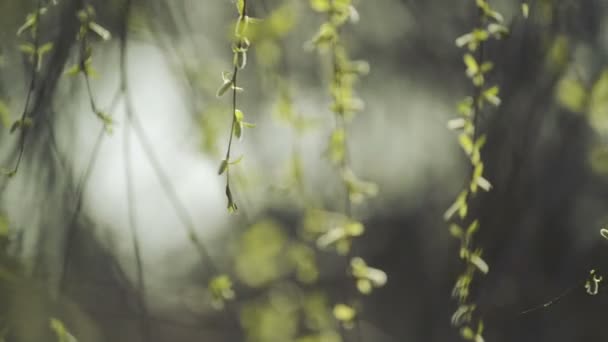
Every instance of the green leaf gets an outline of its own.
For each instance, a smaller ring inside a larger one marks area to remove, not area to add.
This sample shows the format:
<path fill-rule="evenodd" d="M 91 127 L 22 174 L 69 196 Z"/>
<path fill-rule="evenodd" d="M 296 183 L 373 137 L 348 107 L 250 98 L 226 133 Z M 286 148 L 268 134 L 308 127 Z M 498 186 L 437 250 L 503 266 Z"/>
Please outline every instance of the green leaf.
<path fill-rule="evenodd" d="M 223 159 L 221 163 L 218 171 L 218 175 L 222 175 L 227 169 L 229 165 L 228 161 L 225 159 Z"/>
<path fill-rule="evenodd" d="M 234 125 L 234 129 L 233 131 L 236 138 L 241 139 L 242 137 L 243 126 L 242 123 L 238 122 L 235 122 Z"/>
<path fill-rule="evenodd" d="M 456 39 L 455 44 L 459 47 L 464 47 L 464 46 L 469 44 L 473 39 L 474 37 L 472 33 L 468 33 L 461 36 Z"/>
<path fill-rule="evenodd" d="M 527 2 L 523 2 L 521 5 L 521 9 L 523 17 L 527 19 L 529 16 L 529 4 Z"/>
<path fill-rule="evenodd" d="M 69 333 L 64 325 L 60 320 L 51 317 L 50 322 L 50 327 L 55 333 L 58 342 L 77 342 L 76 338 Z"/>
<path fill-rule="evenodd" d="M 333 314 L 336 319 L 341 322 L 351 322 L 354 318 L 356 315 L 356 311 L 351 307 L 345 304 L 338 304 L 334 306 L 333 310 Z"/>
<path fill-rule="evenodd" d="M 466 210 L 467 212 L 466 204 L 466 200 L 468 195 L 468 191 L 467 190 L 463 190 L 458 196 L 454 202 L 448 209 L 444 214 L 444 220 L 448 220 L 457 212 L 459 212 L 462 217 L 462 212 L 464 211 L 466 217 Z M 465 207 L 465 209 L 462 209 L 462 207 Z"/>
<path fill-rule="evenodd" d="M 451 224 L 449 228 L 449 231 L 452 236 L 457 238 L 461 238 L 463 235 L 463 230 L 459 225 L 455 224 Z"/>
<path fill-rule="evenodd" d="M 244 117 L 244 115 L 242 111 L 238 109 L 236 109 L 234 113 L 235 119 L 235 121 L 239 123 L 243 121 Z"/>
<path fill-rule="evenodd" d="M 474 220 L 468 227 L 466 232 L 467 236 L 471 236 L 475 234 L 478 230 L 479 228 L 479 224 L 478 220 Z"/>
<path fill-rule="evenodd" d="M 238 51 L 234 53 L 234 58 L 233 62 L 235 66 L 239 69 L 244 69 L 246 65 L 247 61 L 247 53 L 244 51 Z"/>
<path fill-rule="evenodd" d="M 476 181 L 477 185 L 485 191 L 487 191 L 486 192 L 491 190 L 492 186 L 490 182 L 482 176 L 481 176 L 476 179 Z"/>
<path fill-rule="evenodd" d="M 458 113 L 465 117 L 469 117 L 472 115 L 473 107 L 473 98 L 470 96 L 468 96 L 459 102 L 457 107 Z"/>
<path fill-rule="evenodd" d="M 331 5 L 329 0 L 310 0 L 310 4 L 313 10 L 314 10 L 318 12 L 326 12 L 330 10 L 331 9 Z"/>
<path fill-rule="evenodd" d="M 79 74 L 81 70 L 79 64 L 74 64 L 67 70 L 66 70 L 65 74 L 69 76 L 75 76 Z"/>
<path fill-rule="evenodd" d="M 24 129 L 30 127 L 33 123 L 32 119 L 28 117 L 25 117 L 23 120 L 21 119 L 15 121 L 11 127 L 9 132 L 12 133 L 18 129 Z"/>
<path fill-rule="evenodd" d="M 53 49 L 54 44 L 52 42 L 48 42 L 39 47 L 38 52 L 39 56 L 41 56 L 49 52 Z"/>
<path fill-rule="evenodd" d="M 111 34 L 109 31 L 98 24 L 92 21 L 91 21 L 88 26 L 90 30 L 99 36 L 102 40 L 106 41 L 111 39 Z"/>
<path fill-rule="evenodd" d="M 237 0 L 236 3 L 236 5 L 239 16 L 243 16 L 244 15 L 245 5 L 244 0 Z"/>
<path fill-rule="evenodd" d="M 574 113 L 580 113 L 584 111 L 587 105 L 589 95 L 587 90 L 581 82 L 575 79 L 569 78 L 564 78 L 559 81 L 556 90 L 556 96 L 558 104 Z"/>
<path fill-rule="evenodd" d="M 503 37 L 508 35 L 509 31 L 507 27 L 501 24 L 493 23 L 492 23 L 488 25 L 487 32 L 493 36 L 497 39 L 501 39 Z"/>
<path fill-rule="evenodd" d="M 345 133 L 343 129 L 338 128 L 333 131 L 331 135 L 328 150 L 329 158 L 332 162 L 337 163 L 341 162 L 345 156 L 344 143 L 346 138 Z"/>
<path fill-rule="evenodd" d="M 475 335 L 474 331 L 469 327 L 468 326 L 461 328 L 460 332 L 462 337 L 466 340 L 473 340 L 473 339 Z"/>
<path fill-rule="evenodd" d="M 463 56 L 463 60 L 467 69 L 466 73 L 469 77 L 473 77 L 474 75 L 478 74 L 479 70 L 479 66 L 476 60 L 471 54 L 468 53 Z"/>
<path fill-rule="evenodd" d="M 346 234 L 353 237 L 360 236 L 363 234 L 365 229 L 363 224 L 359 222 L 349 222 L 344 226 L 344 230 Z"/>
<path fill-rule="evenodd" d="M 218 309 L 222 309 L 225 305 L 225 301 L 231 300 L 235 298 L 235 293 L 233 289 L 233 285 L 231 279 L 226 275 L 220 275 L 213 278 L 209 283 L 208 288 L 212 296 L 212 306 Z"/>
<path fill-rule="evenodd" d="M 366 295 L 371 293 L 373 289 L 372 282 L 367 279 L 359 279 L 356 281 L 356 285 L 359 292 Z"/>
<path fill-rule="evenodd" d="M 36 48 L 33 44 L 29 43 L 24 43 L 18 46 L 19 50 L 25 54 L 32 56 L 35 54 Z"/>
<path fill-rule="evenodd" d="M 606 239 L 608 239 L 608 229 L 602 228 L 600 231 L 601 236 Z"/>
<path fill-rule="evenodd" d="M 227 183 L 225 190 L 228 202 L 227 207 L 229 213 L 233 213 L 237 211 L 238 209 L 238 207 L 235 202 L 230 188 L 228 184 Z"/>
<path fill-rule="evenodd" d="M 463 133 L 459 135 L 459 141 L 460 145 L 465 152 L 469 155 L 471 155 L 474 146 L 470 136 L 467 134 Z"/>
<path fill-rule="evenodd" d="M 495 106 L 499 106 L 501 102 L 500 98 L 498 96 L 499 91 L 499 87 L 498 86 L 494 86 L 487 89 L 483 92 L 483 97 L 486 101 Z"/>
<path fill-rule="evenodd" d="M 238 164 L 243 160 L 244 156 L 242 155 L 237 158 L 237 159 L 233 161 L 229 161 L 229 165 L 236 165 Z"/>
<path fill-rule="evenodd" d="M 448 129 L 452 130 L 456 130 L 464 128 L 465 124 L 466 124 L 466 120 L 462 118 L 457 118 L 449 120 L 447 125 Z"/>
<path fill-rule="evenodd" d="M 25 30 L 32 28 L 36 25 L 38 16 L 34 13 L 31 13 L 26 16 L 26 20 L 22 26 L 18 29 L 17 34 L 18 36 L 22 34 Z"/>
<path fill-rule="evenodd" d="M 480 68 L 480 69 L 482 73 L 486 73 L 492 70 L 494 66 L 494 65 L 492 62 L 488 61 L 484 62 L 483 62 Z"/>
<path fill-rule="evenodd" d="M 232 80 L 224 80 L 224 82 L 222 85 L 218 90 L 216 94 L 217 97 L 220 97 L 226 93 L 231 88 L 233 84 Z"/>
<path fill-rule="evenodd" d="M 113 124 L 113 120 L 111 116 L 109 114 L 102 111 L 96 111 L 96 113 L 95 113 L 100 120 L 101 120 L 105 127 L 108 132 L 111 132 L 111 129 Z"/>
<path fill-rule="evenodd" d="M 478 268 L 482 273 L 487 274 L 489 270 L 489 268 L 487 264 L 481 257 L 481 256 L 476 253 L 472 253 L 470 257 L 470 262 Z"/>

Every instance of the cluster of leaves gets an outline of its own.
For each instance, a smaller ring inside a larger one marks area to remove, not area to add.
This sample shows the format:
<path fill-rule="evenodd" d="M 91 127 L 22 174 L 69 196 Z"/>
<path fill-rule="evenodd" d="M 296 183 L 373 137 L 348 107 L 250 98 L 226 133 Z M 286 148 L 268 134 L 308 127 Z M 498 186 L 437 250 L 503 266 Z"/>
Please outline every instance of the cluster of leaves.
<path fill-rule="evenodd" d="M 221 163 L 218 173 L 221 175 L 226 172 L 226 183 L 225 192 L 227 199 L 227 208 L 230 213 L 235 212 L 238 208 L 230 187 L 230 166 L 239 163 L 241 158 L 234 161 L 230 161 L 233 136 L 238 139 L 242 138 L 244 128 L 250 128 L 255 127 L 255 125 L 244 121 L 244 115 L 242 111 L 236 108 L 237 102 L 237 93 L 244 90 L 237 85 L 237 78 L 239 70 L 244 69 L 247 63 L 247 53 L 251 44 L 248 36 L 250 23 L 257 21 L 247 15 L 247 0 L 238 0 L 236 3 L 238 14 L 238 18 L 235 25 L 232 49 L 233 53 L 233 72 L 222 72 L 222 84 L 216 93 L 218 97 L 224 95 L 228 90 L 232 90 L 232 121 L 228 145 L 225 156 Z"/>
<path fill-rule="evenodd" d="M 272 219 L 262 219 L 248 227 L 234 242 L 232 246 L 235 250 L 234 269 L 235 279 L 248 288 L 255 289 L 256 296 L 250 299 L 243 299 L 238 310 L 240 323 L 249 341 L 297 341 L 302 342 L 341 341 L 327 296 L 310 285 L 317 283 L 320 274 L 314 248 L 297 237 L 289 237 L 284 226 Z M 231 282 L 225 275 L 214 280 L 211 287 L 220 305 L 234 295 Z"/>
<path fill-rule="evenodd" d="M 484 164 L 481 158 L 481 151 L 486 141 L 486 136 L 478 133 L 478 120 L 480 113 L 486 105 L 500 106 L 499 87 L 495 85 L 487 85 L 486 76 L 493 68 L 493 63 L 484 59 L 484 43 L 490 39 L 500 39 L 508 33 L 508 29 L 503 25 L 503 18 L 501 14 L 494 10 L 486 0 L 476 0 L 478 15 L 477 23 L 471 32 L 465 34 L 456 39 L 456 45 L 467 50 L 463 56 L 467 77 L 471 80 L 473 87 L 473 94 L 459 103 L 458 108 L 459 117 L 448 121 L 448 128 L 459 132 L 458 140 L 461 147 L 470 160 L 471 170 L 471 178 L 444 215 L 446 221 L 454 221 L 454 217 L 460 219 L 461 224 L 454 222 L 450 225 L 450 234 L 460 241 L 460 249 L 459 256 L 466 264 L 464 272 L 458 277 L 451 295 L 457 299 L 459 307 L 452 317 L 452 324 L 460 329 L 461 335 L 465 340 L 483 341 L 483 319 L 474 317 L 476 306 L 472 304 L 469 297 L 471 284 L 477 271 L 486 274 L 489 270 L 488 264 L 482 259 L 482 250 L 474 245 L 474 236 L 479 228 L 479 222 L 469 216 L 469 206 L 470 202 L 480 189 L 488 192 L 491 188 L 491 184 L 484 176 Z M 522 6 L 522 10 L 527 16 L 527 6 Z"/>
<path fill-rule="evenodd" d="M 329 301 L 326 295 L 317 291 L 304 291 L 287 283 L 275 287 L 265 296 L 251 301 L 245 304 L 241 312 L 240 319 L 249 341 L 255 342 L 278 341 L 311 342 L 341 342 L 342 340 L 335 326 Z M 338 307 L 337 315 L 342 316 L 353 315 L 348 307 Z"/>
<path fill-rule="evenodd" d="M 356 23 L 359 19 L 359 15 L 351 0 L 310 0 L 312 9 L 327 16 L 327 20 L 320 25 L 319 29 L 309 44 L 322 55 L 329 55 L 332 71 L 328 89 L 332 100 L 330 107 L 337 123 L 331 133 L 326 153 L 327 158 L 337 167 L 346 191 L 346 206 L 344 215 L 325 211 L 313 211 L 309 213 L 305 227 L 307 232 L 317 236 L 317 246 L 321 248 L 334 247 L 339 254 L 346 255 L 351 259 L 351 275 L 355 278 L 358 290 L 364 294 L 369 294 L 373 288 L 383 286 L 386 281 L 386 274 L 379 270 L 368 267 L 362 259 L 349 257 L 353 238 L 364 234 L 364 225 L 352 217 L 351 206 L 377 194 L 377 185 L 361 180 L 354 174 L 349 164 L 347 142 L 347 125 L 355 113 L 363 109 L 363 101 L 356 96 L 354 86 L 361 76 L 369 73 L 369 64 L 365 61 L 351 60 L 340 33 L 342 28 L 349 23 Z M 334 317 L 346 327 L 352 327 L 357 314 L 353 305 L 338 302 L 333 309 Z"/>
<path fill-rule="evenodd" d="M 78 62 L 71 66 L 66 72 L 67 75 L 76 76 L 80 74 L 84 77 L 87 87 L 88 94 L 90 101 L 91 109 L 102 122 L 109 133 L 113 122 L 111 116 L 98 108 L 94 100 L 89 79 L 95 77 L 96 73 L 92 66 L 92 47 L 90 39 L 91 33 L 105 41 L 111 40 L 111 36 L 110 32 L 104 28 L 95 21 L 95 9 L 90 5 L 86 5 L 83 9 L 79 10 L 76 15 L 80 23 L 80 27 L 76 38 L 78 42 L 79 50 Z"/>

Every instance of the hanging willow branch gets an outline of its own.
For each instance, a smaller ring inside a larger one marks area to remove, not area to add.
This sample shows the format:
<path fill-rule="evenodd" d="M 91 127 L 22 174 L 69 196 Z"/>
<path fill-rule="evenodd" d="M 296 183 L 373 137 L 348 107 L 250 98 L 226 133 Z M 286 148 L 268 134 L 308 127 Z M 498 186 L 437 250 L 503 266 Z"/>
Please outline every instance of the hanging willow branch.
<path fill-rule="evenodd" d="M 251 128 L 256 126 L 244 121 L 244 115 L 242 111 L 237 108 L 237 93 L 244 90 L 238 86 L 238 74 L 239 70 L 244 69 L 247 61 L 247 53 L 251 43 L 247 37 L 247 29 L 249 24 L 253 19 L 247 15 L 247 0 L 240 0 L 236 2 L 239 16 L 235 26 L 233 48 L 233 72 L 224 72 L 222 75 L 223 83 L 217 93 L 218 97 L 224 95 L 228 90 L 232 90 L 232 121 L 227 149 L 225 156 L 220 165 L 218 173 L 221 174 L 226 173 L 226 182 L 225 193 L 228 201 L 227 206 L 229 212 L 235 212 L 238 208 L 233 196 L 230 186 L 230 166 L 234 165 L 240 162 L 242 158 L 231 161 L 231 152 L 233 141 L 233 137 L 241 138 L 243 133 L 244 128 Z"/>
<path fill-rule="evenodd" d="M 448 128 L 461 132 L 458 137 L 461 148 L 469 158 L 471 169 L 470 176 L 466 188 L 461 191 L 456 200 L 444 215 L 445 221 L 452 221 L 449 233 L 460 241 L 459 258 L 465 262 L 465 269 L 458 278 L 451 294 L 458 302 L 458 308 L 452 317 L 452 325 L 460 329 L 461 336 L 466 340 L 483 341 L 483 319 L 476 313 L 476 305 L 470 300 L 470 288 L 475 276 L 479 272 L 486 274 L 489 270 L 489 266 L 482 258 L 482 250 L 475 245 L 474 237 L 480 226 L 479 221 L 470 215 L 469 206 L 480 189 L 490 192 L 491 184 L 484 176 L 484 164 L 481 157 L 481 151 L 486 141 L 486 136 L 479 133 L 479 117 L 486 104 L 500 106 L 499 87 L 487 85 L 486 76 L 493 68 L 493 63 L 485 58 L 485 43 L 490 39 L 499 39 L 507 34 L 508 30 L 502 23 L 503 17 L 492 8 L 486 0 L 476 0 L 477 13 L 475 26 L 472 31 L 456 39 L 457 46 L 467 48 L 463 58 L 467 76 L 471 81 L 473 86 L 472 95 L 465 98 L 458 106 L 460 117 L 449 121 Z"/>
<path fill-rule="evenodd" d="M 335 120 L 335 126 L 330 135 L 326 156 L 337 168 L 345 190 L 344 213 L 315 212 L 309 220 L 309 226 L 331 227 L 322 233 L 317 240 L 317 246 L 322 247 L 334 246 L 339 253 L 346 255 L 350 265 L 349 273 L 355 278 L 357 289 L 364 294 L 369 294 L 373 288 L 383 286 L 386 281 L 386 273 L 368 266 L 363 259 L 351 256 L 351 246 L 353 239 L 363 234 L 365 226 L 353 217 L 352 210 L 353 204 L 361 203 L 365 199 L 376 195 L 378 189 L 375 184 L 360 180 L 353 171 L 350 164 L 348 149 L 348 124 L 356 112 L 363 110 L 363 101 L 356 96 L 354 86 L 360 76 L 368 73 L 369 67 L 368 62 L 352 60 L 340 34 L 342 28 L 349 22 L 357 22 L 359 17 L 358 13 L 350 0 L 313 0 L 310 4 L 314 10 L 327 15 L 327 21 L 321 25 L 311 44 L 321 54 L 328 54 L 331 65 L 330 90 L 331 100 L 330 108 Z M 333 309 L 334 316 L 345 328 L 357 326 L 358 314 L 353 304 L 337 303 Z"/>

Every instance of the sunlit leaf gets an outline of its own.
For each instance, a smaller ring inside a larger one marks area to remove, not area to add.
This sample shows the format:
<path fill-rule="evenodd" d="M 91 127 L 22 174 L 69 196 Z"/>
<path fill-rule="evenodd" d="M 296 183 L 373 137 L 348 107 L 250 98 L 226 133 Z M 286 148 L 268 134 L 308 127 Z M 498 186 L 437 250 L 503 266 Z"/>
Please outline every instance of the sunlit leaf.
<path fill-rule="evenodd" d="M 111 39 L 111 34 L 109 31 L 98 24 L 92 21 L 89 24 L 89 29 L 96 34 L 103 40 L 106 41 Z"/>
<path fill-rule="evenodd" d="M 333 313 L 334 317 L 339 321 L 344 322 L 349 322 L 353 320 L 356 315 L 356 311 L 351 307 L 345 304 L 338 304 L 334 306 Z"/>
<path fill-rule="evenodd" d="M 521 8 L 522 14 L 524 18 L 528 18 L 529 16 L 529 4 L 527 2 L 523 2 L 521 5 Z"/>
<path fill-rule="evenodd" d="M 223 160 L 222 160 L 218 171 L 218 175 L 222 175 L 227 169 L 229 164 L 227 160 L 225 159 Z"/>
<path fill-rule="evenodd" d="M 473 339 L 475 335 L 474 331 L 469 327 L 468 326 L 461 328 L 460 332 L 462 337 L 466 340 L 473 340 Z"/>
<path fill-rule="evenodd" d="M 478 255 L 476 253 L 472 253 L 474 254 L 471 254 L 470 259 L 471 263 L 475 265 L 481 272 L 485 274 L 489 272 L 489 267 L 485 261 Z"/>

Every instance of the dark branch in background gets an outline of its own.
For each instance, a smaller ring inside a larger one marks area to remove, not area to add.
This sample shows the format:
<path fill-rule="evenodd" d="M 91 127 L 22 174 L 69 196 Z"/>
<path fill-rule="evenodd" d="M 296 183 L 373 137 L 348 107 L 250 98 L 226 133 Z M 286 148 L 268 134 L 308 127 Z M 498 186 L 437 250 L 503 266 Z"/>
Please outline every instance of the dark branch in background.
<path fill-rule="evenodd" d="M 97 159 L 104 136 L 104 130 L 101 129 L 97 137 L 90 157 L 85 170 L 75 190 L 76 196 L 75 207 L 71 218 L 68 227 L 66 234 L 63 263 L 62 270 L 60 271 L 59 292 L 64 294 L 67 284 L 67 278 L 69 263 L 72 257 L 73 244 L 75 243 L 78 226 L 76 222 L 80 213 L 82 205 L 83 192 L 89 179 Z"/>
<path fill-rule="evenodd" d="M 150 141 L 145 132 L 140 122 L 136 111 L 133 108 L 131 113 L 127 109 L 127 116 L 128 122 L 124 124 L 131 124 L 148 160 L 161 184 L 164 192 L 174 209 L 178 217 L 188 234 L 189 239 L 194 245 L 206 264 L 210 269 L 212 274 L 216 274 L 219 270 L 202 242 L 196 232 L 194 221 L 185 206 L 179 198 L 175 189 L 171 182 L 170 178 L 164 170 L 161 163 L 155 153 Z M 123 94 L 129 103 L 130 93 L 128 86 L 127 63 L 126 51 L 128 42 L 126 37 L 124 37 L 121 46 L 123 58 L 121 59 L 120 74 L 122 86 L 125 90 Z"/>
<path fill-rule="evenodd" d="M 131 133 L 128 118 L 133 112 L 133 105 L 130 97 L 128 93 L 128 86 L 126 77 L 122 77 L 120 88 L 121 93 L 125 95 L 125 116 L 123 152 L 125 167 L 125 172 L 127 203 L 127 207 L 130 231 L 132 236 L 133 248 L 136 263 L 137 277 L 137 283 L 139 298 L 139 305 L 140 339 L 145 342 L 151 341 L 148 308 L 146 301 L 146 290 L 140 244 L 138 236 L 138 229 L 135 208 L 135 194 L 133 186 L 132 172 L 131 141 Z M 132 7 L 132 0 L 125 0 L 124 8 L 121 10 L 124 16 L 121 21 L 119 36 L 120 42 L 120 66 L 126 65 L 126 47 L 128 36 L 128 29 L 129 17 Z"/>
<path fill-rule="evenodd" d="M 168 175 L 163 168 L 161 163 L 156 155 L 153 147 L 142 126 L 136 111 L 132 104 L 131 95 L 129 86 L 127 66 L 128 62 L 127 58 L 128 44 L 128 31 L 125 18 L 125 27 L 122 28 L 121 36 L 120 55 L 120 70 L 121 88 L 125 99 L 126 107 L 126 116 L 127 120 L 124 125 L 132 125 L 139 142 L 162 187 L 163 191 L 173 207 L 177 216 L 187 233 L 190 241 L 195 247 L 198 253 L 202 258 L 203 265 L 207 266 L 209 270 L 210 278 L 220 273 L 220 269 L 216 264 L 202 241 L 196 232 L 196 227 L 194 221 L 185 206 L 180 199 Z M 237 314 L 227 310 L 230 319 L 234 324 L 234 330 L 240 327 Z M 134 243 L 137 244 L 136 239 L 136 230 L 132 227 L 134 234 Z M 140 280 L 140 287 L 143 286 L 143 275 Z M 131 212 L 133 208 L 132 198 L 129 211 Z M 148 330 L 146 322 L 142 329 Z M 150 313 L 145 313 L 148 317 Z M 141 259 L 139 262 L 141 268 Z"/>
<path fill-rule="evenodd" d="M 64 250 L 63 265 L 60 272 L 59 291 L 61 294 L 65 293 L 67 282 L 67 276 L 69 264 L 72 257 L 73 246 L 76 241 L 76 237 L 78 229 L 77 221 L 81 210 L 83 199 L 83 194 L 87 183 L 93 170 L 97 160 L 101 145 L 105 136 L 105 127 L 102 127 L 99 132 L 85 170 L 78 183 L 75 189 L 75 207 L 71 218 L 68 227 L 66 234 Z M 110 112 L 113 112 L 118 103 L 120 93 L 117 93 L 110 107 Z"/>

